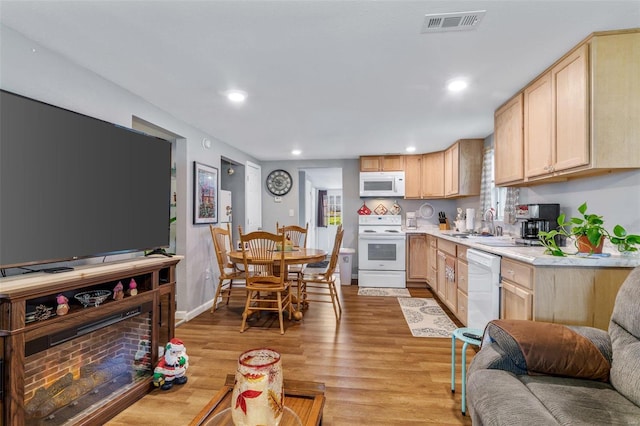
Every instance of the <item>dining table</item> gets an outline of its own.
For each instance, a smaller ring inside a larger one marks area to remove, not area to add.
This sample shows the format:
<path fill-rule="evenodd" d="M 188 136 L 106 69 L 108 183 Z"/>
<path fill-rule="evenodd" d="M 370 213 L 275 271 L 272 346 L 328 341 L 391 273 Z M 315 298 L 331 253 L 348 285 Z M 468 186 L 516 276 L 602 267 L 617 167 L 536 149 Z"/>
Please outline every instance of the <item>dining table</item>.
<path fill-rule="evenodd" d="M 327 251 L 315 248 L 294 247 L 290 250 L 285 250 L 285 265 L 287 266 L 295 264 L 304 264 L 320 262 L 325 260 L 327 255 Z M 239 264 L 243 264 L 244 260 L 243 250 L 238 250 L 227 253 L 231 262 Z M 299 301 L 301 296 L 300 291 L 300 287 L 298 284 L 298 293 L 295 297 L 295 302 L 298 308 L 295 313 L 296 319 L 302 319 L 302 312 L 299 307 Z M 273 251 L 273 256 L 274 262 L 279 261 L 283 251 Z M 250 253 L 247 253 L 249 264 L 251 260 Z"/>
<path fill-rule="evenodd" d="M 298 248 L 295 247 L 290 250 L 285 250 L 285 265 L 298 264 L 305 264 L 319 262 L 325 260 L 327 255 L 327 251 L 321 249 L 300 247 Z M 239 250 L 240 251 L 232 251 L 228 253 L 231 262 L 241 264 L 243 263 L 243 251 Z M 274 261 L 278 261 L 282 253 L 281 251 L 273 251 L 273 257 Z M 251 261 L 251 256 L 248 252 L 248 260 Z"/>

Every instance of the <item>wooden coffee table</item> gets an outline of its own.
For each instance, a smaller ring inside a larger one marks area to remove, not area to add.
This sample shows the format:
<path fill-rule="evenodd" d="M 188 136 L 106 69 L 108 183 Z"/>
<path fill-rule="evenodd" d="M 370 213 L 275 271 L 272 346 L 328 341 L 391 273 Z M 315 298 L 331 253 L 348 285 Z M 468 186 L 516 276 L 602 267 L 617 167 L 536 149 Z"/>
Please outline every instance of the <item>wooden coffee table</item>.
<path fill-rule="evenodd" d="M 325 400 L 325 386 L 323 383 L 293 380 L 284 379 L 284 391 L 285 395 L 284 402 L 285 406 L 295 412 L 304 426 L 317 426 L 321 425 L 323 408 Z M 229 408 L 231 404 L 231 399 L 235 378 L 235 374 L 227 374 L 225 385 L 220 390 L 190 423 L 189 426 L 204 426 L 217 414 Z M 228 413 L 229 425 L 232 425 L 230 412 Z M 287 426 L 283 420 L 280 426 Z"/>

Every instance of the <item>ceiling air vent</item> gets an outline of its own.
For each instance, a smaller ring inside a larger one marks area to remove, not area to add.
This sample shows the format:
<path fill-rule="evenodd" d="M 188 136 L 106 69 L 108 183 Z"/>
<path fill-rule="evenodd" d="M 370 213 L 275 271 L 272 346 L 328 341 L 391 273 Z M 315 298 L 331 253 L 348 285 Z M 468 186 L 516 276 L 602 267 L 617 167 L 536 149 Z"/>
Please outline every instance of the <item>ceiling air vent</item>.
<path fill-rule="evenodd" d="M 445 32 L 452 31 L 464 31 L 476 29 L 487 10 L 481 10 L 479 11 L 459 12 L 436 14 L 429 14 L 425 15 L 425 19 L 422 28 L 421 33 Z"/>

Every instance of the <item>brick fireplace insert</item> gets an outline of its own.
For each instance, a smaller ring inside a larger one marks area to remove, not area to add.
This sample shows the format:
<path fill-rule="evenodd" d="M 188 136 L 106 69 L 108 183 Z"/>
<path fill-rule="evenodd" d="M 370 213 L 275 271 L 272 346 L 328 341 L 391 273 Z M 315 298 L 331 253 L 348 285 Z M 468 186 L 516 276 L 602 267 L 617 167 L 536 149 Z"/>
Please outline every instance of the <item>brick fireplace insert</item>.
<path fill-rule="evenodd" d="M 64 424 L 92 425 L 102 424 L 151 390 L 153 369 L 165 343 L 174 336 L 175 290 L 175 266 L 182 257 L 153 257 L 80 267 L 73 271 L 60 274 L 38 273 L 0 279 L 0 368 L 2 375 L 0 386 L 0 424 L 54 426 Z M 81 292 L 112 291 L 120 282 L 125 286 L 125 297 L 115 300 L 112 294 L 99 304 L 85 307 L 74 296 Z M 60 293 L 68 299 L 69 311 L 63 315 L 56 315 L 57 297 Z M 136 282 L 138 293 L 134 295 L 126 293 L 127 285 L 132 279 Z"/>

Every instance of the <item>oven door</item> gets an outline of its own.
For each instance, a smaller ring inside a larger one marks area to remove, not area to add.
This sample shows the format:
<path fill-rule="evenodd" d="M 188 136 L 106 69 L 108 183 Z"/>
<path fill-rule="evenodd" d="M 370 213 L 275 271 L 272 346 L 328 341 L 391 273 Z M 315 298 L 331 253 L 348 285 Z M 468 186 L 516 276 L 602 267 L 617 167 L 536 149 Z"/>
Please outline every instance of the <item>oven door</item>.
<path fill-rule="evenodd" d="M 359 255 L 358 259 L 359 269 L 368 270 L 405 271 L 405 242 L 406 240 L 404 236 L 381 236 L 366 234 L 359 234 L 358 251 Z"/>

